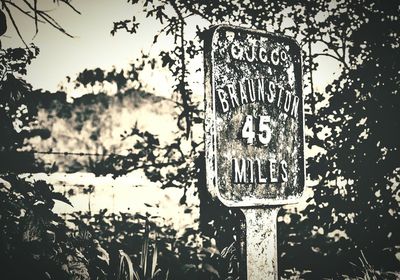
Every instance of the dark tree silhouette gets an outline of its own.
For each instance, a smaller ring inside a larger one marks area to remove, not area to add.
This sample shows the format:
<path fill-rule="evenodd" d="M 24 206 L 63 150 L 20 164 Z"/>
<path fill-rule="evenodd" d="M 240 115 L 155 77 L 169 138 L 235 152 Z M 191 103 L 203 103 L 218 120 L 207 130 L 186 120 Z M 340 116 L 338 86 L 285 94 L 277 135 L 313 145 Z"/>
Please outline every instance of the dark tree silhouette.
<path fill-rule="evenodd" d="M 370 9 L 359 9 L 358 14 L 362 22 L 347 39 L 354 44 L 349 49 L 349 60 L 353 62 L 349 69 L 345 69 L 339 78 L 327 87 L 326 91 L 331 96 L 328 107 L 321 109 L 320 125 L 329 129 L 326 135 L 322 137 L 326 154 L 321 155 L 310 166 L 310 175 L 314 177 L 323 176 L 322 184 L 325 188 L 315 188 L 316 204 L 329 203 L 328 209 L 335 209 L 335 213 L 326 213 L 321 218 L 324 228 L 329 231 L 336 229 L 344 230 L 351 239 L 356 252 L 362 250 L 370 261 L 387 269 L 399 268 L 399 261 L 394 258 L 394 248 L 400 244 L 400 237 L 395 228 L 399 226 L 399 190 L 400 172 L 399 150 L 400 146 L 399 119 L 396 115 L 400 109 L 400 97 L 398 93 L 399 79 L 399 62 L 395 57 L 399 57 L 399 24 L 396 18 L 399 8 L 396 2 L 388 1 L 384 3 L 377 3 Z M 329 195 L 324 194 L 322 189 L 328 189 Z"/>
<path fill-rule="evenodd" d="M 187 64 L 189 57 L 201 54 L 203 48 L 197 43 L 205 38 L 202 30 L 198 27 L 197 39 L 187 38 L 185 28 L 191 17 L 200 17 L 212 24 L 227 22 L 276 32 L 292 36 L 301 44 L 303 51 L 306 94 L 306 123 L 307 129 L 306 144 L 310 150 L 320 148 L 321 152 L 307 160 L 309 178 L 314 181 L 313 194 L 308 200 L 309 204 L 302 213 L 291 212 L 291 224 L 280 223 L 285 235 L 282 255 L 284 266 L 288 264 L 297 266 L 299 270 L 312 269 L 320 274 L 330 275 L 351 270 L 350 260 L 356 261 L 361 251 L 368 252 L 366 257 L 379 267 L 386 265 L 399 266 L 392 251 L 399 246 L 399 238 L 394 228 L 398 223 L 399 200 L 398 196 L 399 166 L 398 157 L 399 135 L 398 131 L 399 121 L 395 114 L 398 110 L 398 35 L 399 28 L 398 19 L 399 5 L 394 1 L 338 1 L 334 2 L 316 1 L 251 1 L 247 2 L 233 1 L 148 1 L 128 1 L 144 10 L 148 17 L 152 17 L 165 26 L 154 36 L 154 43 L 161 34 L 172 35 L 177 46 L 169 51 L 164 50 L 160 55 L 163 65 L 169 68 L 176 79 L 175 93 L 181 110 L 178 126 L 183 132 L 170 147 L 179 147 L 184 136 L 189 137 L 194 118 L 203 117 L 191 101 L 191 92 L 187 84 Z M 179 182 L 171 185 L 184 187 L 194 182 L 199 190 L 200 197 L 205 197 L 203 173 L 194 173 L 196 177 L 178 176 L 183 169 L 188 175 L 191 162 L 202 162 L 202 149 L 193 149 L 190 153 L 191 157 L 183 157 L 184 164 L 169 176 Z M 322 56 L 337 61 L 340 76 L 322 92 L 316 92 L 314 78 L 317 74 Z M 120 28 L 134 34 L 141 26 L 134 18 L 115 23 L 113 33 Z M 291 259 L 290 254 L 309 256 L 300 261 Z M 212 209 L 206 199 L 201 200 L 204 208 Z M 389 252 L 390 258 L 380 258 L 382 251 Z M 228 228 L 225 223 L 217 223 L 217 228 L 222 225 Z M 360 238 L 360 234 L 366 234 L 367 238 Z M 336 265 L 328 265 L 333 261 L 338 261 Z M 216 218 L 208 216 L 207 220 Z"/>
<path fill-rule="evenodd" d="M 21 13 L 30 18 L 35 26 L 35 36 L 39 30 L 39 24 L 48 24 L 65 35 L 72 37 L 50 14 L 48 10 L 41 9 L 37 0 L 30 1 L 26 0 L 22 1 L 2 0 L 0 2 L 0 36 L 4 35 L 11 25 L 14 28 L 19 38 L 25 46 L 25 48 L 9 48 L 0 50 L 0 127 L 2 136 L 0 142 L 0 151 L 2 158 L 0 165 L 0 171 L 8 171 L 20 173 L 27 170 L 32 171 L 38 170 L 39 164 L 34 159 L 34 154 L 27 152 L 30 147 L 23 149 L 26 144 L 24 140 L 35 136 L 39 136 L 43 138 L 49 137 L 49 131 L 45 129 L 34 129 L 31 124 L 35 120 L 36 108 L 31 105 L 32 96 L 30 95 L 33 87 L 22 78 L 26 73 L 26 68 L 39 53 L 39 48 L 32 44 L 28 45 L 25 40 L 20 30 L 20 24 L 16 19 L 16 13 Z M 76 12 L 80 13 L 71 5 L 70 0 L 55 0 L 53 5 L 58 5 L 60 2 L 65 4 Z"/>
<path fill-rule="evenodd" d="M 136 140 L 126 156 L 112 155 L 95 164 L 96 174 L 122 175 L 141 168 L 151 181 L 161 182 L 162 186 L 182 188 L 183 194 L 179 202 L 185 205 L 188 188 L 195 188 L 200 198 L 201 229 L 206 235 L 215 237 L 219 248 L 226 247 L 234 241 L 238 253 L 241 249 L 239 229 L 243 226 L 240 214 L 224 207 L 206 191 L 205 185 L 203 140 L 195 135 L 203 120 L 202 106 L 193 100 L 193 93 L 188 83 L 189 61 L 202 53 L 203 30 L 199 27 L 195 38 L 191 38 L 185 31 L 191 18 L 201 17 L 213 25 L 224 22 L 272 31 L 294 37 L 302 45 L 306 99 L 306 145 L 310 150 L 319 149 L 319 153 L 307 159 L 307 173 L 313 184 L 307 207 L 300 212 L 294 209 L 282 211 L 280 229 L 281 272 L 295 268 L 307 279 L 337 276 L 344 273 L 359 273 L 349 262 L 356 262 L 362 251 L 371 263 L 379 268 L 399 270 L 399 261 L 394 256 L 400 245 L 398 230 L 400 191 L 399 134 L 399 65 L 399 4 L 395 1 L 282 1 L 197 1 L 193 0 L 159 1 L 148 0 L 143 2 L 129 0 L 134 5 L 164 26 L 154 36 L 154 45 L 160 36 L 171 36 L 175 43 L 171 49 L 161 51 L 157 62 L 170 70 L 175 79 L 173 100 L 178 113 L 176 138 L 166 145 L 161 145 L 157 136 L 134 127 L 123 135 L 124 140 L 134 135 Z M 3 135 L 11 135 L 0 139 L 1 152 L 14 152 L 23 149 L 24 139 L 33 133 L 25 129 L 33 117 L 26 114 L 24 107 L 26 93 L 30 91 L 29 85 L 14 74 L 24 74 L 26 64 L 36 55 L 32 49 L 2 50 L 1 58 L 5 66 L 1 82 L 1 105 L 0 110 Z M 84 70 L 75 82 L 87 87 L 106 82 L 115 83 L 120 91 L 131 81 L 139 81 L 136 66 L 126 72 L 94 70 Z M 38 1 L 23 1 L 29 12 L 24 12 L 12 1 L 2 0 L 1 21 L 8 20 L 23 40 L 10 8 L 19 10 L 32 19 L 37 28 L 39 21 L 45 21 L 62 32 L 66 32 L 47 13 L 37 8 Z M 339 75 L 324 91 L 317 91 L 314 80 L 319 71 L 322 56 L 338 63 Z M 114 23 L 112 34 L 121 29 L 134 34 L 142 25 L 134 18 Z M 154 63 L 154 58 L 143 56 L 143 64 Z M 47 197 L 45 214 L 53 207 Z M 3 182 L 1 194 L 7 194 L 7 187 Z M 7 212 L 8 217 L 16 218 Z M 69 1 L 60 1 L 70 5 Z"/>
<path fill-rule="evenodd" d="M 38 48 L 32 47 L 31 49 L 25 48 L 8 49 L 0 51 L 0 61 L 3 68 L 2 69 L 0 84 L 0 132 L 2 136 L 0 140 L 0 152 L 2 159 L 0 163 L 0 169 L 3 173 L 4 171 L 21 172 L 37 168 L 33 154 L 25 153 L 19 153 L 25 146 L 24 140 L 34 136 L 48 137 L 49 133 L 48 130 L 38 129 L 33 129 L 30 125 L 35 118 L 35 109 L 30 106 L 28 94 L 31 92 L 31 85 L 24 81 L 21 76 L 26 73 L 26 66 L 34 59 L 38 52 Z"/>

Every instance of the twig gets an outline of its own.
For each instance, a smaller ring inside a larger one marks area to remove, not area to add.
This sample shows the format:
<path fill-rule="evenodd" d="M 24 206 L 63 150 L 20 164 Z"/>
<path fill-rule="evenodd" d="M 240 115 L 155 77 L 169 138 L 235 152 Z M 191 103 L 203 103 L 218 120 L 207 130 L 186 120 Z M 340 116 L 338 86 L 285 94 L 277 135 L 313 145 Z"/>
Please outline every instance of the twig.
<path fill-rule="evenodd" d="M 189 137 L 190 129 L 189 102 L 189 98 L 187 95 L 185 88 L 186 64 L 185 66 L 185 49 L 184 32 L 184 28 L 185 22 L 182 14 L 174 1 L 170 1 L 170 2 L 175 11 L 178 16 L 180 23 L 180 35 L 181 43 L 180 41 L 181 47 L 181 56 L 180 58 L 182 66 L 181 73 L 181 81 L 180 79 L 181 86 L 180 90 L 184 107 L 182 114 L 184 114 L 186 122 L 186 138 L 188 138 Z"/>
<path fill-rule="evenodd" d="M 14 3 L 10 1 L 5 1 L 5 3 L 7 3 L 11 5 L 15 8 L 17 9 L 24 14 L 32 19 L 35 19 L 35 17 L 31 15 L 29 11 L 26 11 L 24 10 Z M 45 22 L 39 19 L 37 21 L 41 23 L 45 23 Z"/>
<path fill-rule="evenodd" d="M 22 41 L 23 43 L 26 47 L 27 48 L 29 48 L 22 36 L 16 23 L 7 5 L 4 5 L 4 7 L 11 20 L 12 23 L 18 35 Z"/>
<path fill-rule="evenodd" d="M 27 0 L 23 0 L 26 5 L 32 10 L 36 13 L 48 23 L 56 29 L 68 36 L 72 38 L 75 38 L 70 34 L 64 29 L 62 27 L 57 21 L 46 12 L 39 10 L 35 9 Z"/>
<path fill-rule="evenodd" d="M 67 1 L 69 0 L 62 0 L 64 1 L 60 1 L 62 2 L 71 8 L 72 10 L 80 15 L 81 15 L 81 12 L 75 8 L 72 4 L 69 4 L 71 3 Z"/>
<path fill-rule="evenodd" d="M 34 0 L 34 15 L 35 29 L 35 33 L 34 38 L 38 33 L 39 29 L 38 28 L 38 24 L 37 9 L 37 0 Z"/>

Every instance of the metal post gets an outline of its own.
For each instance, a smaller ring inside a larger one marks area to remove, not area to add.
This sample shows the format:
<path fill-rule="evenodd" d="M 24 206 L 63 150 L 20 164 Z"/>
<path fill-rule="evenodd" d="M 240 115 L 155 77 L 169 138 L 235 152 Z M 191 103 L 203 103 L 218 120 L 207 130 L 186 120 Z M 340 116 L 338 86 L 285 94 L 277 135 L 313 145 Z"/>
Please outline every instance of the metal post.
<path fill-rule="evenodd" d="M 277 213 L 280 207 L 266 207 L 264 208 L 241 208 L 245 216 L 246 222 L 246 245 L 247 265 L 247 280 L 278 280 L 277 235 Z"/>

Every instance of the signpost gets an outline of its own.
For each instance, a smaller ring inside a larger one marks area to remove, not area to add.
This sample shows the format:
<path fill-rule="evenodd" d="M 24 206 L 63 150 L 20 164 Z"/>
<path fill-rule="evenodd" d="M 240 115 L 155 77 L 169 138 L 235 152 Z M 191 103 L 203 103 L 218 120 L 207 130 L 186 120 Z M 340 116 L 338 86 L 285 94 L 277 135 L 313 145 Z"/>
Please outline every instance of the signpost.
<path fill-rule="evenodd" d="M 277 279 L 277 257 L 276 222 L 277 213 L 281 205 L 296 203 L 302 195 L 304 187 L 304 143 L 303 126 L 304 122 L 301 65 L 301 50 L 294 40 L 283 36 L 250 29 L 221 25 L 211 29 L 205 45 L 205 85 L 206 97 L 205 134 L 207 186 L 227 207 L 240 207 L 246 217 L 247 269 L 247 277 L 251 280 Z"/>

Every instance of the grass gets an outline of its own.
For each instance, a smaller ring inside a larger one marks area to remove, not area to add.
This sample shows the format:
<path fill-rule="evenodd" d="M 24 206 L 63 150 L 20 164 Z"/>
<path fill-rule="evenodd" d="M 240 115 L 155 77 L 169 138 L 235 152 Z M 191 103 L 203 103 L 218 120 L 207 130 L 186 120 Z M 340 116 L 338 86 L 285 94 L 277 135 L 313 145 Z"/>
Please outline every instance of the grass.
<path fill-rule="evenodd" d="M 350 263 L 354 268 L 354 275 L 340 275 L 333 278 L 321 278 L 327 280 L 378 280 L 400 280 L 400 271 L 382 271 L 375 268 L 368 261 L 362 251 L 360 252 L 361 256 L 357 259 L 359 260 L 358 264 L 351 262 Z M 280 275 L 280 279 L 285 280 L 292 280 L 309 279 L 304 276 L 312 271 L 307 270 L 303 271 L 299 271 L 295 268 L 284 270 L 284 275 Z"/>
<path fill-rule="evenodd" d="M 374 280 L 395 279 L 400 279 L 400 272 L 385 272 L 378 270 L 377 270 L 369 263 L 364 254 L 362 250 L 361 253 L 361 257 L 359 257 L 359 260 L 360 264 L 358 265 L 354 263 L 350 262 L 360 273 L 360 276 L 353 277 L 346 275 L 344 275 L 344 279 L 347 280 Z"/>

